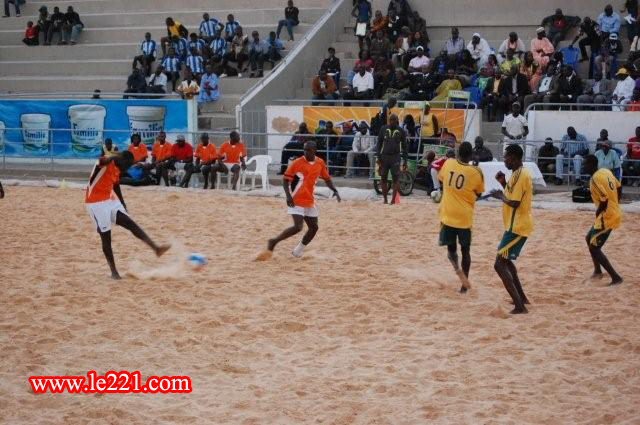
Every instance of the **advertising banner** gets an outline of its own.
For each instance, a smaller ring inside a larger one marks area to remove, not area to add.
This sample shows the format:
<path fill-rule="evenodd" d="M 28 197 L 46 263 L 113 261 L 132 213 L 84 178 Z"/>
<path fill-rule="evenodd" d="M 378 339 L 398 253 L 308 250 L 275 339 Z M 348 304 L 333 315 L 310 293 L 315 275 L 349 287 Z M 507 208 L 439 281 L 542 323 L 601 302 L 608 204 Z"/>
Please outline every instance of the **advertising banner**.
<path fill-rule="evenodd" d="M 130 133 L 140 133 L 144 143 L 152 145 L 157 131 L 165 131 L 171 133 L 188 131 L 188 102 L 181 100 L 156 99 L 106 100 L 99 99 L 81 100 L 26 100 L 0 99 L 0 147 L 7 156 L 50 156 L 64 158 L 93 158 L 99 156 L 103 140 L 109 137 L 120 150 L 127 149 Z"/>

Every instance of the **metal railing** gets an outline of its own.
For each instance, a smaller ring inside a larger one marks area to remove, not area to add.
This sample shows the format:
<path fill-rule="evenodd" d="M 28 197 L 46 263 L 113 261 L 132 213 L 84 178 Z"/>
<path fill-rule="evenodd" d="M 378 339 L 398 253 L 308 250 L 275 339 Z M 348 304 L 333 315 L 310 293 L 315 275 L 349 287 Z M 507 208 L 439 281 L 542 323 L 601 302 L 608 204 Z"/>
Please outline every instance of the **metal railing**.
<path fill-rule="evenodd" d="M 22 99 L 37 98 L 48 98 L 50 97 L 58 99 L 77 98 L 86 98 L 90 99 L 94 98 L 97 100 L 107 98 L 114 98 L 121 99 L 124 95 L 133 98 L 166 98 L 181 99 L 180 95 L 174 92 L 162 93 L 136 93 L 114 92 L 66 92 L 62 93 L 50 92 L 45 93 L 35 92 L 21 92 L 1 93 L 0 91 L 0 98 L 3 99 L 18 98 Z"/>
<path fill-rule="evenodd" d="M 628 112 L 628 109 L 633 108 L 638 108 L 638 105 L 630 105 L 628 104 L 616 105 L 609 103 L 562 103 L 558 102 L 552 103 L 537 102 L 529 105 L 525 110 L 523 114 L 526 117 L 530 111 L 539 109 L 544 110 L 555 110 L 565 108 L 569 110 L 589 112 L 594 110 L 594 109 L 584 109 L 587 108 L 594 108 L 597 110 L 619 112 Z M 613 108 L 617 108 L 624 109 L 624 111 L 613 111 Z"/>

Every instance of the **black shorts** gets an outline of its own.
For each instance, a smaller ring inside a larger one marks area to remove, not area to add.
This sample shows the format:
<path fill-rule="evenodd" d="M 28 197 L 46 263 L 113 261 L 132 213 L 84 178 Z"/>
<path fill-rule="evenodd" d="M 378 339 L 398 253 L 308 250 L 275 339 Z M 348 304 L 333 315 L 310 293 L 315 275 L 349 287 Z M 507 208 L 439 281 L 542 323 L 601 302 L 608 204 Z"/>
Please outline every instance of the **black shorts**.
<path fill-rule="evenodd" d="M 401 160 L 399 156 L 380 156 L 380 175 L 382 179 L 386 180 L 388 179 L 388 175 L 390 172 L 393 182 L 397 181 L 400 170 L 400 164 Z"/>
<path fill-rule="evenodd" d="M 456 241 L 459 241 L 461 247 L 469 247 L 471 244 L 472 234 L 471 229 L 465 229 L 455 228 L 441 223 L 441 227 L 439 237 L 439 246 L 445 246 L 456 245 Z"/>

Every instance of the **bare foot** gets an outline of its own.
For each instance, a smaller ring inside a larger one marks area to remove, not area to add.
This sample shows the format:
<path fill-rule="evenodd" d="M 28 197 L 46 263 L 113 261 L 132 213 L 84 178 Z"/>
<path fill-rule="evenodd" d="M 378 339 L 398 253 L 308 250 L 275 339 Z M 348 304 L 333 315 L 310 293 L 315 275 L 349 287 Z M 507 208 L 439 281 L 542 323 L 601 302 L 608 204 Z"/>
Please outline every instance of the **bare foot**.
<path fill-rule="evenodd" d="M 470 283 L 463 270 L 459 269 L 455 271 L 458 277 L 461 282 L 463 288 L 465 288 L 465 293 L 466 291 L 466 290 L 470 289 Z"/>
<path fill-rule="evenodd" d="M 623 282 L 623 278 L 619 276 L 618 276 L 614 278 L 612 278 L 614 279 L 610 282 L 608 286 L 615 286 L 620 284 Z"/>
<path fill-rule="evenodd" d="M 120 280 L 122 279 L 118 272 L 112 272 L 111 278 L 114 280 Z"/>
<path fill-rule="evenodd" d="M 155 251 L 158 258 L 159 257 L 161 256 L 172 247 L 171 246 L 170 244 L 165 244 L 167 245 L 162 245 L 158 247 Z"/>
<path fill-rule="evenodd" d="M 273 251 L 276 245 L 276 243 L 275 239 L 269 239 L 268 242 L 267 248 L 269 251 Z"/>
<path fill-rule="evenodd" d="M 521 309 L 517 308 L 515 308 L 512 310 L 511 310 L 510 314 L 527 314 L 528 312 L 528 311 L 524 305 Z"/>
<path fill-rule="evenodd" d="M 468 290 L 468 288 L 466 288 L 463 286 L 459 289 L 459 293 L 463 294 L 467 292 Z"/>
<path fill-rule="evenodd" d="M 594 280 L 601 279 L 605 276 L 604 275 L 602 272 L 595 272 L 591 275 L 590 279 Z"/>

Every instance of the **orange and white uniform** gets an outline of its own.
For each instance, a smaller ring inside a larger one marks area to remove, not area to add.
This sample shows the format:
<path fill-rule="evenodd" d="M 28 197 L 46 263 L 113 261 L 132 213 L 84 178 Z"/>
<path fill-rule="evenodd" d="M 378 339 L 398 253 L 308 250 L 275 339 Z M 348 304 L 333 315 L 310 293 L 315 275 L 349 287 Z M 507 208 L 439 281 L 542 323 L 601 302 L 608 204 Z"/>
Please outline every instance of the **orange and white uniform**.
<path fill-rule="evenodd" d="M 132 153 L 134 157 L 134 162 L 138 162 L 144 160 L 148 157 L 147 147 L 144 143 L 140 143 L 137 147 L 132 144 L 129 145 L 128 150 L 128 151 Z"/>
<path fill-rule="evenodd" d="M 229 168 L 234 165 L 241 163 L 241 157 L 247 157 L 246 149 L 243 143 L 239 142 L 234 145 L 227 141 L 222 144 L 219 151 L 219 157 L 222 158 L 223 163 Z"/>
<path fill-rule="evenodd" d="M 115 224 L 118 211 L 127 214 L 122 204 L 113 192 L 113 186 L 119 182 L 120 175 L 120 171 L 113 161 L 105 165 L 101 165 L 99 159 L 91 174 L 90 179 L 85 192 L 85 205 L 90 216 L 94 221 L 99 232 L 103 233 L 111 230 L 113 224 Z"/>
<path fill-rule="evenodd" d="M 196 146 L 195 157 L 200 159 L 201 163 L 208 163 L 213 161 L 217 159 L 217 153 L 216 148 L 214 144 L 210 143 L 205 147 L 201 142 Z"/>
<path fill-rule="evenodd" d="M 327 168 L 323 160 L 316 156 L 314 161 L 309 162 L 303 155 L 292 162 L 287 169 L 284 175 L 285 180 L 292 181 L 296 175 L 300 179 L 292 194 L 294 204 L 293 208 L 288 208 L 288 213 L 292 215 L 301 215 L 311 217 L 318 217 L 318 212 L 315 204 L 314 191 L 318 176 L 326 181 L 330 179 Z"/>

